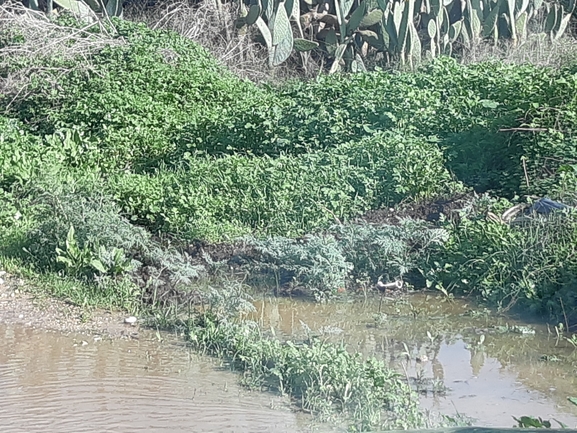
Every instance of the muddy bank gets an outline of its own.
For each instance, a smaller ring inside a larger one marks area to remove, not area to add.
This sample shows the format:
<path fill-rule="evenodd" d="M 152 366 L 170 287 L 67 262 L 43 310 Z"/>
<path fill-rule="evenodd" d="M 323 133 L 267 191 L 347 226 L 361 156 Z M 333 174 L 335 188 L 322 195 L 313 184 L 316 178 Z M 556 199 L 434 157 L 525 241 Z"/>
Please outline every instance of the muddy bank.
<path fill-rule="evenodd" d="M 11 325 L 23 325 L 28 327 L 65 333 L 78 333 L 104 336 L 114 338 L 138 338 L 139 332 L 138 324 L 134 326 L 125 323 L 126 313 L 99 310 L 91 307 L 81 307 L 52 297 L 38 290 L 34 290 L 21 278 L 5 273 L 0 278 L 0 323 Z"/>
<path fill-rule="evenodd" d="M 400 219 L 407 218 L 418 219 L 430 222 L 438 222 L 442 215 L 451 220 L 457 220 L 459 217 L 459 210 L 462 209 L 474 199 L 474 194 L 463 194 L 452 197 L 439 198 L 439 199 L 413 203 L 403 203 L 393 208 L 385 208 L 376 210 L 372 210 L 359 217 L 354 219 L 352 223 L 385 224 L 389 224 L 393 225 L 398 224 Z"/>

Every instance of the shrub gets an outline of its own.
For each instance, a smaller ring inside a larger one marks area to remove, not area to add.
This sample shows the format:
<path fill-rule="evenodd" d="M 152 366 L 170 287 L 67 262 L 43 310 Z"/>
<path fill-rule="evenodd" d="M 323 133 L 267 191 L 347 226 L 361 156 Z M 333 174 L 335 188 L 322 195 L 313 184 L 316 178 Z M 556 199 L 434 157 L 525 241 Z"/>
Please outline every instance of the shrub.
<path fill-rule="evenodd" d="M 575 246 L 577 239 L 577 215 L 573 212 L 561 212 L 546 218 L 536 217 L 521 224 L 509 225 L 485 219 L 481 208 L 463 216 L 459 222 L 449 225 L 450 240 L 442 247 L 433 249 L 426 265 L 428 284 L 446 292 L 477 294 L 482 298 L 507 310 L 517 303 L 535 313 L 547 313 L 558 319 L 577 320 L 574 311 L 577 300 L 574 274 L 577 270 L 577 261 L 575 257 Z M 498 203 L 489 207 L 495 208 Z"/>
<path fill-rule="evenodd" d="M 293 240 L 281 237 L 276 237 L 263 240 L 253 240 L 249 243 L 258 250 L 260 265 L 250 270 L 254 272 L 267 271 L 274 273 L 278 284 L 289 282 L 294 286 L 303 288 L 311 292 L 316 301 L 324 302 L 335 296 L 340 289 L 345 287 L 349 273 L 353 267 L 352 263 L 348 262 L 341 247 L 335 238 L 330 235 L 310 235 L 302 240 Z"/>
<path fill-rule="evenodd" d="M 335 226 L 330 229 L 336 238 L 347 260 L 353 264 L 353 269 L 349 279 L 376 281 L 380 276 L 390 281 L 397 279 L 401 279 L 407 274 L 415 269 L 432 245 L 441 245 L 448 239 L 448 233 L 443 229 L 429 228 L 425 222 L 409 219 L 404 219 L 397 226 L 387 225 L 374 226 L 366 224 L 351 224 Z"/>
<path fill-rule="evenodd" d="M 288 285 L 311 293 L 317 301 L 325 301 L 335 296 L 339 290 L 349 286 L 356 289 L 359 281 L 375 281 L 382 277 L 390 281 L 403 278 L 417 267 L 432 245 L 441 245 L 448 237 L 444 229 L 431 229 L 423 221 L 402 220 L 398 226 L 380 226 L 349 224 L 334 226 L 320 234 L 308 235 L 301 239 L 294 240 L 281 237 L 271 237 L 259 240 L 253 239 L 247 243 L 256 249 L 256 254 L 245 268 L 252 274 L 260 274 L 263 270 L 274 274 L 277 285 Z"/>

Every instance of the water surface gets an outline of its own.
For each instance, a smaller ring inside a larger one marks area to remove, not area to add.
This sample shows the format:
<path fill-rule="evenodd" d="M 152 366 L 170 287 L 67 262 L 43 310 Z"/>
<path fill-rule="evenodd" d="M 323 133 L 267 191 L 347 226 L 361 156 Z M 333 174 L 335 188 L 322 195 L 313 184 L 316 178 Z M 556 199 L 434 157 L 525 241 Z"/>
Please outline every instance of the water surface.
<path fill-rule="evenodd" d="M 577 350 L 567 343 L 558 340 L 545 325 L 536 325 L 475 308 L 464 300 L 449 301 L 443 298 L 425 294 L 416 294 L 404 299 L 385 299 L 370 297 L 365 301 L 321 305 L 287 299 L 266 299 L 256 303 L 258 312 L 253 317 L 287 338 L 306 338 L 311 335 L 346 344 L 349 350 L 383 359 L 392 367 L 409 377 L 414 387 L 421 392 L 421 407 L 448 415 L 457 413 L 473 418 L 476 425 L 495 427 L 514 427 L 513 417 L 528 415 L 552 420 L 557 419 L 572 428 L 577 427 L 577 407 L 567 400 L 567 396 L 577 396 Z M 534 334 L 527 333 L 532 327 Z"/>
<path fill-rule="evenodd" d="M 7 433 L 152 432 L 305 432 L 308 419 L 291 411 L 284 400 L 271 394 L 248 391 L 238 385 L 238 376 L 219 368 L 212 359 L 193 354 L 181 344 L 165 335 L 165 342 L 158 342 L 154 333 L 140 332 L 140 340 L 100 340 L 91 336 L 68 336 L 21 326 L 0 325 L 0 431 Z"/>

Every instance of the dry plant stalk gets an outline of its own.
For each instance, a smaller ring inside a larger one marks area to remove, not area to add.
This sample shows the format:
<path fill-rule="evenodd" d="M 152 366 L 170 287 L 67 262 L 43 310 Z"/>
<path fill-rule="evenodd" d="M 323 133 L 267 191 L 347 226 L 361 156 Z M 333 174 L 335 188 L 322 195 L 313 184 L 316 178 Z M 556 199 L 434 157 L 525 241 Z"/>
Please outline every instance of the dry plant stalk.
<path fill-rule="evenodd" d="M 18 2 L 11 1 L 0 5 L 0 38 L 6 41 L 0 48 L 0 70 L 2 74 L 0 81 L 0 94 L 11 98 L 8 107 L 17 100 L 25 97 L 32 82 L 36 79 L 49 80 L 57 89 L 59 79 L 72 69 L 51 67 L 53 59 L 66 60 L 75 60 L 75 69 L 91 69 L 90 56 L 107 46 L 124 44 L 122 40 L 112 36 L 100 20 L 96 19 L 82 28 L 73 28 L 60 25 L 50 20 L 42 13 L 30 10 Z M 95 26 L 99 27 L 97 32 L 89 31 Z M 17 43 L 8 43 L 17 38 Z"/>

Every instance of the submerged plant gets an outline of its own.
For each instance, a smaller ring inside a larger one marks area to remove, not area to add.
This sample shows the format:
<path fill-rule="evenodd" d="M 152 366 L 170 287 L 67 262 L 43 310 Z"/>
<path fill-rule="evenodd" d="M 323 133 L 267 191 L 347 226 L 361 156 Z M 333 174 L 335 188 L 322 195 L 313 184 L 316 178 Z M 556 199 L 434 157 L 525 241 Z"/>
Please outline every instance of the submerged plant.
<path fill-rule="evenodd" d="M 301 407 L 325 420 L 344 419 L 354 431 L 367 431 L 376 428 L 416 428 L 423 425 L 423 419 L 418 407 L 417 399 L 401 376 L 386 367 L 382 361 L 375 359 L 362 360 L 360 354 L 351 354 L 343 347 L 313 339 L 309 343 L 301 344 L 289 341 L 284 342 L 263 333 L 255 322 L 239 322 L 224 318 L 218 319 L 210 311 L 197 316 L 188 322 L 188 337 L 194 346 L 209 353 L 229 359 L 233 367 L 243 372 L 243 381 L 249 386 L 276 390 L 294 397 Z"/>

